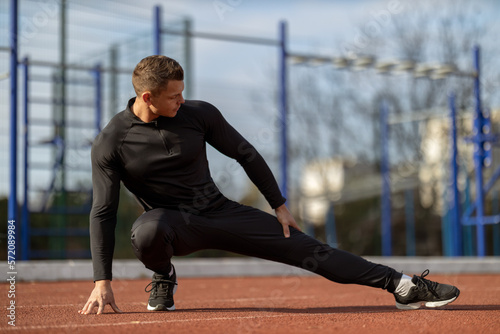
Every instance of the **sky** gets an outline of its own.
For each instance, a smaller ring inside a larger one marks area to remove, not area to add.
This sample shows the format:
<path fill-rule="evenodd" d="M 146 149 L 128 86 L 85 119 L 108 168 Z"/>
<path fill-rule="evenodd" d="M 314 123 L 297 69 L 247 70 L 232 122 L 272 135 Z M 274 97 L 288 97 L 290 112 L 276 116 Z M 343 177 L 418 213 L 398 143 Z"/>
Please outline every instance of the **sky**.
<path fill-rule="evenodd" d="M 68 23 L 67 62 L 89 65 L 95 60 L 107 62 L 110 45 L 120 45 L 120 67 L 130 69 L 144 56 L 152 53 L 151 34 L 153 7 L 161 4 L 164 25 L 177 29 L 184 18 L 191 18 L 193 31 L 248 36 L 277 40 L 279 21 L 286 20 L 288 29 L 288 47 L 291 52 L 314 53 L 331 56 L 340 54 L 339 44 L 357 44 L 364 33 L 359 28 L 382 34 L 384 25 L 395 16 L 409 8 L 407 0 L 177 0 L 160 1 L 156 0 L 90 0 L 84 1 L 68 0 Z M 276 86 L 278 54 L 275 47 L 216 41 L 196 38 L 193 44 L 192 82 L 186 84 L 190 86 L 191 98 L 206 100 L 218 106 L 229 121 L 267 157 L 276 157 L 276 129 L 270 125 L 277 112 L 277 107 L 273 102 Z M 59 58 L 58 45 L 59 0 L 20 0 L 20 58 L 28 56 L 33 60 L 57 62 Z M 8 195 L 8 141 L 9 127 L 7 121 L 0 124 L 0 155 L 3 163 L 0 167 L 0 195 Z M 9 119 L 8 80 L 1 78 L 9 70 L 8 53 L 0 51 L 0 111 L 2 119 Z M 115 113 L 122 109 L 133 92 L 127 74 L 119 77 L 120 99 L 116 110 L 105 111 L 104 123 Z M 0 0 L 0 48 L 8 45 L 9 0 Z M 173 37 L 165 37 L 164 41 L 170 55 L 183 62 L 182 45 Z M 33 83 L 30 93 L 39 97 L 50 97 L 51 89 L 41 83 Z M 239 175 L 228 161 L 214 159 L 213 169 L 226 170 L 231 176 Z M 500 11 L 500 1 L 482 0 L 476 2 L 491 9 L 490 14 Z M 33 160 L 49 162 L 50 150 L 33 152 Z M 33 115 L 47 118 L 51 111 L 46 107 L 39 106 L 31 109 Z M 34 139 L 46 139 L 50 132 L 40 127 L 35 130 Z M 36 178 L 40 188 L 50 177 L 49 173 L 40 173 Z M 91 94 L 87 88 L 75 89 L 73 95 L 77 97 Z M 33 68 L 35 74 L 48 77 L 51 71 Z M 73 117 L 82 117 L 91 112 L 91 108 L 74 113 Z M 91 139 L 93 134 L 87 131 L 82 136 Z M 235 192 L 234 186 L 228 186 L 228 192 Z M 87 153 L 82 153 L 80 158 L 85 158 Z M 265 96 L 257 101 L 256 96 Z M 88 72 L 85 78 L 91 80 Z M 277 165 L 271 164 L 274 171 Z"/>

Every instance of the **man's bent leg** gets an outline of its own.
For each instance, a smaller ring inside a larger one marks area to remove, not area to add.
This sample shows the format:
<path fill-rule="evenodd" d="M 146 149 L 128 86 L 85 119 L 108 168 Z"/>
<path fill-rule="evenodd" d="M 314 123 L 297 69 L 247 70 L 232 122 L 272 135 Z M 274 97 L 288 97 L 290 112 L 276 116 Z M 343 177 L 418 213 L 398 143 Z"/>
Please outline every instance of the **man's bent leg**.
<path fill-rule="evenodd" d="M 135 255 L 147 268 L 157 273 L 168 276 L 171 269 L 171 265 L 170 260 L 173 255 L 173 250 L 171 242 L 175 233 L 166 220 L 168 219 L 162 211 L 156 210 L 152 210 L 142 214 L 133 225 L 131 232 L 131 241 Z"/>
<path fill-rule="evenodd" d="M 185 255 L 193 252 L 199 249 L 196 238 L 192 238 L 192 240 L 185 240 L 186 238 L 179 238 L 177 234 L 184 235 L 189 233 L 190 226 L 186 222 L 182 215 L 182 213 L 178 211 L 158 208 L 151 210 L 142 214 L 132 226 L 131 235 L 131 241 L 135 255 L 147 268 L 159 274 L 168 276 L 171 271 L 171 257 L 174 255 Z M 196 236 L 195 231 L 192 235 Z"/>

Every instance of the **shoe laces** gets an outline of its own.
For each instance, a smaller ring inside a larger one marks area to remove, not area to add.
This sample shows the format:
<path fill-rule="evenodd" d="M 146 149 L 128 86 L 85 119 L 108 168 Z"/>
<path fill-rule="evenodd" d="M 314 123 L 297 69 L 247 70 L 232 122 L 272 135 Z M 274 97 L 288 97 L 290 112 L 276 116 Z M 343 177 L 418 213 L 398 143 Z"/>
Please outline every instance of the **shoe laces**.
<path fill-rule="evenodd" d="M 439 297 L 436 291 L 435 291 L 438 284 L 438 283 L 424 278 L 431 272 L 427 269 L 419 276 L 415 276 L 417 279 L 416 284 L 418 289 L 425 289 L 431 292 L 434 296 L 438 298 Z"/>
<path fill-rule="evenodd" d="M 150 291 L 155 296 L 159 295 L 161 294 L 166 296 L 173 291 L 173 286 L 177 284 L 176 282 L 170 280 L 160 279 L 156 279 L 149 283 L 145 288 L 145 292 L 149 293 Z M 166 288 L 163 288 L 164 285 L 166 285 Z M 147 288 L 151 286 L 152 287 L 148 290 L 149 289 Z"/>

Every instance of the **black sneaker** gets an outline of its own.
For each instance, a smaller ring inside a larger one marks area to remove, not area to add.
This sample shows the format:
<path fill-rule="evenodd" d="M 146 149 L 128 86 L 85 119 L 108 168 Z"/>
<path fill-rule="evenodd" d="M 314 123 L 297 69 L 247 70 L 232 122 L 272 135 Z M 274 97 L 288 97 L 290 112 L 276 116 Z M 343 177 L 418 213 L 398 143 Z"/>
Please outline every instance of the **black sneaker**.
<path fill-rule="evenodd" d="M 151 292 L 149 297 L 147 309 L 151 311 L 171 311 L 175 310 L 175 308 L 173 296 L 177 289 L 177 283 L 176 274 L 174 268 L 174 273 L 170 277 L 154 273 L 152 278 L 152 282 L 147 285 L 145 289 L 146 292 Z M 148 291 L 147 289 L 151 284 L 151 287 Z"/>
<path fill-rule="evenodd" d="M 418 309 L 423 303 L 426 307 L 433 308 L 443 306 L 452 302 L 459 296 L 460 292 L 455 286 L 445 284 L 441 284 L 424 278 L 429 274 L 429 270 L 427 269 L 419 276 L 414 275 L 412 281 L 415 285 L 410 290 L 407 296 L 402 296 L 394 294 L 396 301 L 396 306 L 398 309 L 409 310 Z"/>

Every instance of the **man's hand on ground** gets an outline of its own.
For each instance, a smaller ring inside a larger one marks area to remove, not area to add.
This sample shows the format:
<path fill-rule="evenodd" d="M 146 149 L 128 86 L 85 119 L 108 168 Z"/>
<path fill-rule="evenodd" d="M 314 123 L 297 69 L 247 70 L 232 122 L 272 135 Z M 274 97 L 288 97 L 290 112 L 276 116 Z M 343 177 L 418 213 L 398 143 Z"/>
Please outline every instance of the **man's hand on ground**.
<path fill-rule="evenodd" d="M 95 286 L 88 300 L 82 309 L 77 312 L 86 315 L 91 313 L 95 307 L 98 307 L 97 314 L 102 314 L 105 306 L 109 304 L 116 313 L 124 313 L 116 306 L 110 280 L 101 280 L 95 282 Z"/>

